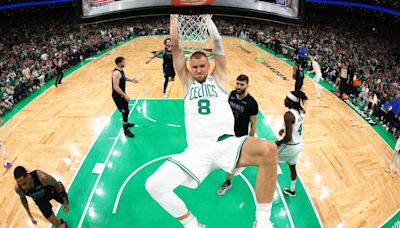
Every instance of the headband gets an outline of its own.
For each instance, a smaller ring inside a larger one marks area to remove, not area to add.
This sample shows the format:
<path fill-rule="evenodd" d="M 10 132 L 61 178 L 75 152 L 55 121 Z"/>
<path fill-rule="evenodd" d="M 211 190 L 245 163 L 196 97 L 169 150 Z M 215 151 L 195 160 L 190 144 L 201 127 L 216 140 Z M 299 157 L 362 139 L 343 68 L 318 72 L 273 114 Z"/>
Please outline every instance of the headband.
<path fill-rule="evenodd" d="M 294 102 L 299 103 L 299 98 L 298 98 L 295 96 L 290 92 L 287 94 L 287 98 L 293 101 Z"/>

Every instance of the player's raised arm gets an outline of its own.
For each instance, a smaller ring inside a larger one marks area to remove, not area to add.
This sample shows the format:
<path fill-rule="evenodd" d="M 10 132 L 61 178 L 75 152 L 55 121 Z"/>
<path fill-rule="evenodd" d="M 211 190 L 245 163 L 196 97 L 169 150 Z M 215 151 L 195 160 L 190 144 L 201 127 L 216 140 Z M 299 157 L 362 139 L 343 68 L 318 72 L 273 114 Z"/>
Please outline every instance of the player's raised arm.
<path fill-rule="evenodd" d="M 192 76 L 188 73 L 188 70 L 186 66 L 186 62 L 184 53 L 179 43 L 179 37 L 177 19 L 177 15 L 171 15 L 170 18 L 170 28 L 171 46 L 173 58 L 174 67 L 177 72 L 178 75 L 183 86 L 184 90 L 186 89 Z"/>
<path fill-rule="evenodd" d="M 213 72 L 219 84 L 225 88 L 226 86 L 227 77 L 226 72 L 226 60 L 223 47 L 222 38 L 219 33 L 217 28 L 211 18 L 208 19 L 207 25 L 209 33 L 213 41 L 213 51 L 215 64 L 215 68 Z"/>
<path fill-rule="evenodd" d="M 159 54 L 164 53 L 164 50 L 161 50 L 154 52 L 153 56 L 149 57 L 147 61 L 144 63 L 149 64 L 151 61 L 152 60 L 158 56 Z"/>

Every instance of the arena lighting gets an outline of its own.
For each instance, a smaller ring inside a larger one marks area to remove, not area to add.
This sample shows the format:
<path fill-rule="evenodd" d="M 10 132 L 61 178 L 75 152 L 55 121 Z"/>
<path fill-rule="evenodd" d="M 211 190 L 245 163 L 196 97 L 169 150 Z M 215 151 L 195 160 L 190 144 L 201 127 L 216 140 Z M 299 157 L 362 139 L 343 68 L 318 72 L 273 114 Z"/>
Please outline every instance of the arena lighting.
<path fill-rule="evenodd" d="M 400 11 L 395 10 L 383 7 L 367 4 L 361 3 L 344 1 L 324 0 L 306 0 L 306 2 L 318 3 L 325 4 L 339 5 L 356 7 L 365 9 L 374 10 L 397 16 L 400 16 Z"/>
<path fill-rule="evenodd" d="M 59 3 L 74 2 L 74 0 L 48 0 L 50 1 L 46 1 L 28 2 L 16 3 L 14 4 L 0 5 L 0 10 L 5 10 L 10 9 L 23 7 L 37 5 L 43 5 Z"/>

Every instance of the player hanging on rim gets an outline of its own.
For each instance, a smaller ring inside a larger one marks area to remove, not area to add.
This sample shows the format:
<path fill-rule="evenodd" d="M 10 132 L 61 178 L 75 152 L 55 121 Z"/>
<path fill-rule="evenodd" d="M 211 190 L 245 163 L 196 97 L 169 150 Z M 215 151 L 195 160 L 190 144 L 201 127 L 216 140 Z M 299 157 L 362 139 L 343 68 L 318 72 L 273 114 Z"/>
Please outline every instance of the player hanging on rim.
<path fill-rule="evenodd" d="M 207 20 L 208 29 L 213 41 L 213 47 L 215 63 L 215 69 L 209 74 L 210 64 L 206 55 L 200 51 L 193 53 L 190 59 L 190 71 L 186 66 L 185 56 L 179 44 L 179 38 L 176 15 L 171 15 L 170 31 L 171 35 L 174 64 L 182 85 L 185 96 L 184 105 L 187 146 L 184 152 L 173 156 L 158 168 L 147 180 L 145 186 L 150 195 L 171 215 L 177 219 L 187 228 L 205 227 L 198 223 L 197 219 L 188 209 L 183 201 L 175 194 L 174 189 L 182 185 L 195 189 L 213 170 L 222 169 L 226 172 L 237 175 L 247 166 L 257 166 L 258 170 L 256 182 L 256 196 L 257 200 L 255 228 L 273 227 L 270 221 L 272 203 L 277 177 L 277 146 L 272 142 L 248 136 L 234 137 L 234 119 L 232 111 L 228 103 L 228 96 L 225 89 L 227 77 L 226 72 L 226 62 L 221 38 L 215 25 L 211 19 Z"/>
<path fill-rule="evenodd" d="M 297 173 L 296 170 L 296 165 L 300 154 L 303 150 L 302 134 L 304 118 L 305 111 L 300 104 L 307 100 L 307 96 L 301 91 L 293 91 L 288 93 L 286 98 L 284 102 L 285 106 L 289 109 L 284 115 L 285 129 L 280 130 L 279 135 L 283 135 L 285 131 L 285 135 L 283 139 L 276 142 L 278 146 L 278 161 L 281 163 L 286 162 L 289 164 L 291 175 L 291 183 L 290 188 L 286 188 L 282 191 L 286 194 L 294 197 L 296 194 L 295 190 L 296 186 Z"/>
<path fill-rule="evenodd" d="M 167 37 L 164 41 L 165 48 L 162 50 L 155 52 L 153 56 L 148 60 L 147 59 L 146 64 L 150 63 L 152 59 L 153 59 L 160 54 L 164 55 L 163 56 L 163 72 L 164 78 L 163 97 L 165 98 L 167 97 L 166 93 L 166 89 L 168 85 L 169 78 L 171 78 L 171 81 L 174 81 L 175 77 L 175 72 L 173 64 L 172 52 L 171 47 L 171 39 Z"/>

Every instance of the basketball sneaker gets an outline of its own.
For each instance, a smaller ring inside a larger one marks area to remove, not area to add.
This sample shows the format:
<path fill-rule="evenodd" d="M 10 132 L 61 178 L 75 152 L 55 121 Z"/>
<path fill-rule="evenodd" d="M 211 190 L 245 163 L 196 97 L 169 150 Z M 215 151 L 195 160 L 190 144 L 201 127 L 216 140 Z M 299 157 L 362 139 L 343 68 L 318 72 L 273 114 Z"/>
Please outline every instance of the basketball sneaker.
<path fill-rule="evenodd" d="M 66 223 L 63 219 L 60 219 L 61 223 L 61 228 L 68 228 L 67 224 Z"/>
<path fill-rule="evenodd" d="M 167 98 L 167 97 L 166 93 L 163 93 L 163 98 Z"/>
<path fill-rule="evenodd" d="M 185 227 L 183 228 L 206 228 L 206 225 L 198 223 L 197 220 L 198 219 L 195 219 L 191 221 L 187 224 L 183 226 Z"/>
<path fill-rule="evenodd" d="M 10 168 L 12 165 L 12 163 L 10 162 L 4 161 L 3 167 L 6 168 Z"/>
<path fill-rule="evenodd" d="M 124 134 L 128 137 L 132 138 L 136 136 L 128 129 L 124 129 Z"/>
<path fill-rule="evenodd" d="M 284 193 L 289 196 L 294 197 L 296 196 L 296 191 L 292 191 L 288 188 L 286 188 L 283 190 L 283 194 Z"/>
<path fill-rule="evenodd" d="M 218 196 L 222 196 L 222 195 L 226 194 L 226 193 L 232 186 L 232 184 L 228 184 L 227 182 L 223 182 L 225 183 L 218 189 L 217 194 Z"/>

